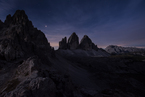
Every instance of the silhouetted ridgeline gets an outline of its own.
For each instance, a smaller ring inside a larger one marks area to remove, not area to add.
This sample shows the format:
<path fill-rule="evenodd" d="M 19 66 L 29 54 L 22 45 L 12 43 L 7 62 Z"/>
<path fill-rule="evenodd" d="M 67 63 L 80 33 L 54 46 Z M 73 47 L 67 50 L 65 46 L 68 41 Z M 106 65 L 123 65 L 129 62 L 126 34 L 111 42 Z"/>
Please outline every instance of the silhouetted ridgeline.
<path fill-rule="evenodd" d="M 69 57 L 67 56 L 76 57 L 106 57 L 110 56 L 110 54 L 106 52 L 106 51 L 102 49 L 97 47 L 87 35 L 84 35 L 84 36 L 81 40 L 79 44 L 79 38 L 76 34 L 75 31 L 68 39 L 68 41 L 66 37 L 65 38 L 61 38 L 63 39 L 59 42 L 59 50 L 58 48 L 57 53 L 61 54 L 62 56 Z"/>
<path fill-rule="evenodd" d="M 67 38 L 65 37 L 66 38 L 62 38 L 62 39 L 59 43 L 59 49 L 70 49 L 71 50 L 76 49 L 91 50 L 93 49 L 97 51 L 98 49 L 97 45 L 94 44 L 90 38 L 86 35 L 84 35 L 84 36 L 81 40 L 80 45 L 79 42 L 79 38 L 76 34 L 75 32 L 73 33 L 72 34 L 69 38 L 67 42 Z"/>

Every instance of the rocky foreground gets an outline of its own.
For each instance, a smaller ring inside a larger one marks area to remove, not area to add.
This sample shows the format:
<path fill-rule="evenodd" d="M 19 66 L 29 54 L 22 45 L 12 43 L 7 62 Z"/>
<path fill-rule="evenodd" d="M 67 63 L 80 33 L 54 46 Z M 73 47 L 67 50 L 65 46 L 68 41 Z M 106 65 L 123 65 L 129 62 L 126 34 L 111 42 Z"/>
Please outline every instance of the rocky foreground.
<path fill-rule="evenodd" d="M 111 56 L 105 51 L 100 49 L 93 43 L 89 37 L 85 35 L 80 44 L 79 39 L 75 33 L 72 34 L 68 40 L 65 38 L 60 41 L 60 45 L 59 50 L 55 51 L 50 45 L 47 40 L 43 32 L 34 27 L 23 10 L 17 10 L 14 16 L 8 15 L 4 23 L 0 20 L 0 97 L 145 97 L 145 63 L 142 59 L 142 57 L 137 60 L 136 61 L 137 57 L 130 57 Z M 74 52 L 73 56 L 68 54 L 63 54 L 67 52 Z M 99 55 L 103 55 L 100 58 Z"/>

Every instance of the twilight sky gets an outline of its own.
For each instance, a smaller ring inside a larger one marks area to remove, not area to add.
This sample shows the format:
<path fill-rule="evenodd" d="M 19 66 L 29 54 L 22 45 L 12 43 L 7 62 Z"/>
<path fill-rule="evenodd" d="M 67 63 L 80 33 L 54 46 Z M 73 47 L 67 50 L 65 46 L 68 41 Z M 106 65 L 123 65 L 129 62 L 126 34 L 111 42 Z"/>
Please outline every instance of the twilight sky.
<path fill-rule="evenodd" d="M 100 47 L 104 48 L 109 45 L 131 46 L 140 47 L 145 47 L 145 0 L 0 0 L 0 18 L 3 22 L 8 14 L 9 14 L 13 15 L 17 9 L 24 10 L 28 16 L 28 18 L 32 21 L 33 25 L 43 32 L 44 32 L 47 38 L 51 45 L 52 46 L 56 48 L 58 47 L 58 43 L 62 38 L 66 36 L 69 37 L 74 31 L 79 37 L 81 41 L 82 36 L 84 35 L 88 35 L 92 40 L 92 41 Z"/>

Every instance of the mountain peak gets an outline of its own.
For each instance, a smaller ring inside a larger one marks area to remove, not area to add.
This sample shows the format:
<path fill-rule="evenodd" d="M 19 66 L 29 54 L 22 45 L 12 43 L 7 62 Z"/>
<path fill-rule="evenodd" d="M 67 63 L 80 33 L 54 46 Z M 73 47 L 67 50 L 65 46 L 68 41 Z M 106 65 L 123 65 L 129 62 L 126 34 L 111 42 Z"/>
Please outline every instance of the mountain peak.
<path fill-rule="evenodd" d="M 72 49 L 70 50 L 76 49 L 91 50 L 93 49 L 97 51 L 98 49 L 97 45 L 94 44 L 90 38 L 86 35 L 85 34 L 81 41 L 79 45 L 79 37 L 77 36 L 75 32 L 73 32 L 69 38 L 68 40 L 68 44 L 67 41 L 67 40 L 68 39 L 64 38 L 59 42 L 59 49 Z"/>
<path fill-rule="evenodd" d="M 14 60 L 20 58 L 22 58 L 28 55 L 28 54 L 35 55 L 41 53 L 45 53 L 45 54 L 50 52 L 51 50 L 50 44 L 48 43 L 47 39 L 44 34 L 44 33 L 39 30 L 33 26 L 31 21 L 29 20 L 27 15 L 26 15 L 24 10 L 17 10 L 13 16 L 10 15 L 10 14 L 7 16 L 3 27 L 3 23 L 1 26 L 0 24 L 0 31 L 2 28 L 2 32 L 1 30 L 0 35 L 1 39 L 0 44 L 1 45 L 0 52 L 1 50 L 0 55 L 1 56 L 5 59 L 9 61 Z M 0 23 L 2 23 L 1 21 Z"/>
<path fill-rule="evenodd" d="M 79 47 L 80 48 L 87 50 L 91 50 L 92 48 L 92 40 L 86 35 L 85 34 L 81 41 Z"/>
<path fill-rule="evenodd" d="M 81 44 L 83 42 L 87 42 L 92 43 L 92 40 L 86 35 L 85 34 L 81 41 Z"/>
<path fill-rule="evenodd" d="M 25 25 L 29 22 L 28 17 L 25 13 L 25 11 L 23 10 L 17 10 L 13 16 L 9 15 L 11 14 L 7 15 L 6 19 L 4 23 L 7 25 L 11 25 L 11 24 L 15 25 L 22 24 L 20 25 Z"/>
<path fill-rule="evenodd" d="M 70 37 L 69 36 L 68 42 L 71 42 L 72 38 L 77 38 L 78 37 L 74 31 Z"/>
<path fill-rule="evenodd" d="M 69 37 L 68 41 L 68 45 L 70 49 L 76 49 L 78 47 L 79 43 L 79 39 L 75 32 L 74 31 L 70 37 Z"/>
<path fill-rule="evenodd" d="M 62 39 L 59 43 L 59 49 L 67 49 L 67 38 L 66 37 L 62 38 Z"/>
<path fill-rule="evenodd" d="M 72 35 L 76 35 L 75 31 L 74 33 L 73 31 Z"/>
<path fill-rule="evenodd" d="M 28 19 L 28 17 L 25 12 L 24 10 L 17 10 L 13 16 L 14 17 L 19 17 Z"/>
<path fill-rule="evenodd" d="M 86 35 L 84 35 L 84 38 L 90 38 Z"/>

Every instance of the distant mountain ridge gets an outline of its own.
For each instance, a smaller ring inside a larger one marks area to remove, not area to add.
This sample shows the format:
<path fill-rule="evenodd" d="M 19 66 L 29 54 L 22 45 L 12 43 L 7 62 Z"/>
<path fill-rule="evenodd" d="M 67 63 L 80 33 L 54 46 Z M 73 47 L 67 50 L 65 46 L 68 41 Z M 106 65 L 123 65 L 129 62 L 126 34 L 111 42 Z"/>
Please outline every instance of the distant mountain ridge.
<path fill-rule="evenodd" d="M 62 56 L 66 56 L 79 57 L 108 57 L 110 54 L 106 52 L 106 51 L 102 49 L 97 47 L 98 46 L 94 44 L 90 38 L 86 35 L 84 35 L 84 36 L 81 40 L 79 44 L 79 38 L 74 31 L 70 37 L 69 37 L 68 42 L 66 36 L 65 38 L 61 38 L 63 39 L 59 42 L 59 48 L 57 52 L 61 54 Z"/>
<path fill-rule="evenodd" d="M 127 53 L 138 54 L 136 53 L 140 54 L 145 53 L 145 48 L 141 48 L 131 47 L 125 47 L 114 45 L 110 45 L 105 48 L 105 49 L 108 53 L 113 54 L 125 54 Z"/>
<path fill-rule="evenodd" d="M 59 42 L 59 49 L 72 49 L 70 50 L 77 49 L 88 50 L 92 50 L 93 49 L 97 51 L 98 49 L 97 45 L 94 44 L 90 38 L 86 35 L 84 35 L 84 36 L 81 40 L 80 45 L 79 42 L 79 38 L 74 31 L 72 34 L 68 39 L 68 42 L 66 36 L 65 38 L 61 38 L 63 39 Z"/>

